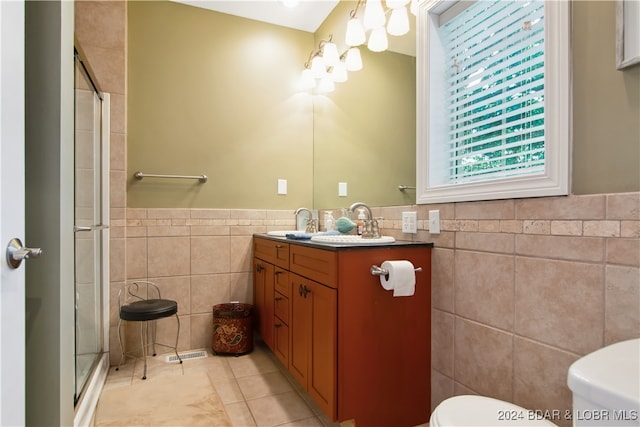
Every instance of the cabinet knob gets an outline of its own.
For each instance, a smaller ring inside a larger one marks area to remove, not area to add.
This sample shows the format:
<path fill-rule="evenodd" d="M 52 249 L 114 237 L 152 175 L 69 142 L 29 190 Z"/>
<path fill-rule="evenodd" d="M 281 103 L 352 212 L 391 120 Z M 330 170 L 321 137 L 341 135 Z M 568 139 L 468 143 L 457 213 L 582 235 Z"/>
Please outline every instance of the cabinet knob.
<path fill-rule="evenodd" d="M 278 301 L 283 300 L 283 297 L 275 297 L 275 301 Z"/>
<path fill-rule="evenodd" d="M 256 267 L 257 272 L 259 273 L 263 271 L 264 269 L 264 267 L 260 264 L 259 263 Z"/>
<path fill-rule="evenodd" d="M 280 323 L 274 325 L 276 329 L 277 328 L 279 328 L 283 325 L 282 324 L 278 324 Z"/>

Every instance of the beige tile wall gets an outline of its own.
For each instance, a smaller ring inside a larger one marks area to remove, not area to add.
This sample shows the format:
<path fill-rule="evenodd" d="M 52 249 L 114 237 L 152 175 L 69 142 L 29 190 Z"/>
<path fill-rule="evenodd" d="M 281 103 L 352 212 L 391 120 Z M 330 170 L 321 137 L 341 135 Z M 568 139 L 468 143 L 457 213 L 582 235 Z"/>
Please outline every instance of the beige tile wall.
<path fill-rule="evenodd" d="M 292 210 L 280 211 L 217 209 L 131 209 L 126 210 L 126 233 L 125 246 L 118 248 L 112 247 L 112 259 L 121 259 L 124 265 L 116 268 L 126 271 L 126 281 L 130 283 L 138 279 L 149 280 L 159 285 L 163 296 L 177 301 L 181 327 L 179 341 L 179 350 L 211 347 L 213 305 L 233 301 L 253 303 L 252 270 L 252 235 L 275 229 L 290 229 L 295 226 L 295 218 Z M 125 280 L 111 283 L 111 314 L 110 319 L 112 364 L 119 362 L 119 348 L 117 340 L 118 308 L 118 292 L 124 287 Z M 176 321 L 170 318 L 158 322 L 158 342 L 172 343 L 175 338 Z M 127 351 L 139 351 L 140 341 L 137 329 L 128 328 L 126 341 Z"/>
<path fill-rule="evenodd" d="M 482 394 L 509 401 L 532 409 L 565 411 L 571 409 L 571 394 L 566 384 L 568 366 L 581 356 L 611 343 L 640 336 L 640 193 L 628 193 L 419 206 L 374 209 L 374 215 L 384 216 L 385 234 L 434 242 L 432 272 L 432 408 L 448 396 L 466 393 Z M 401 214 L 402 210 L 418 210 L 420 232 L 415 237 L 401 233 Z M 430 209 L 440 209 L 442 234 L 429 235 L 426 218 Z M 564 415 L 553 422 L 560 425 L 571 425 Z"/>

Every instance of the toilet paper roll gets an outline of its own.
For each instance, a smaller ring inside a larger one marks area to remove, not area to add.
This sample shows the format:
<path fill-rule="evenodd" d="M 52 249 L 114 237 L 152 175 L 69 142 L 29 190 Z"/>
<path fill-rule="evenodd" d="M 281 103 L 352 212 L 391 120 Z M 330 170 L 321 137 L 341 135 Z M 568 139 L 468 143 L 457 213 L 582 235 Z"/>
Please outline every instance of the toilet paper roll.
<path fill-rule="evenodd" d="M 381 266 L 381 267 L 389 272 L 388 276 L 382 275 L 380 277 L 381 286 L 386 290 L 393 290 L 393 296 L 412 296 L 415 292 L 415 267 L 410 261 L 404 260 L 394 260 L 390 261 L 384 261 Z"/>

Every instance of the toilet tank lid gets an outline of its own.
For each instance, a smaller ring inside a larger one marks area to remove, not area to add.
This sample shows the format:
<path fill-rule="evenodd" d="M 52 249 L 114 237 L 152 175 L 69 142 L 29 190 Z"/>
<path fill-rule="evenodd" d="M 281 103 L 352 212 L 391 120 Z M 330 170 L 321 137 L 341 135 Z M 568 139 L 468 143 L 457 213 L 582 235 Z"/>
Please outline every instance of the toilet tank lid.
<path fill-rule="evenodd" d="M 579 359 L 570 366 L 568 374 L 568 385 L 572 392 L 591 402 L 607 409 L 618 410 L 627 409 L 640 411 L 640 338 L 616 343 L 595 351 Z"/>

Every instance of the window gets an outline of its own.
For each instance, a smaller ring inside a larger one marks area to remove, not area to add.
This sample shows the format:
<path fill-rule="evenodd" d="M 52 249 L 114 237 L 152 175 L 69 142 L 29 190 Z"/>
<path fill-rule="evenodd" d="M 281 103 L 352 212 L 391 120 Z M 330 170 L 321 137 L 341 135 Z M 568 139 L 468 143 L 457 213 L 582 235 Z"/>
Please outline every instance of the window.
<path fill-rule="evenodd" d="M 419 15 L 418 62 L 418 88 L 417 203 L 430 203 L 544 196 L 568 194 L 570 134 L 569 1 L 515 0 L 479 1 L 434 1 L 422 3 Z"/>

